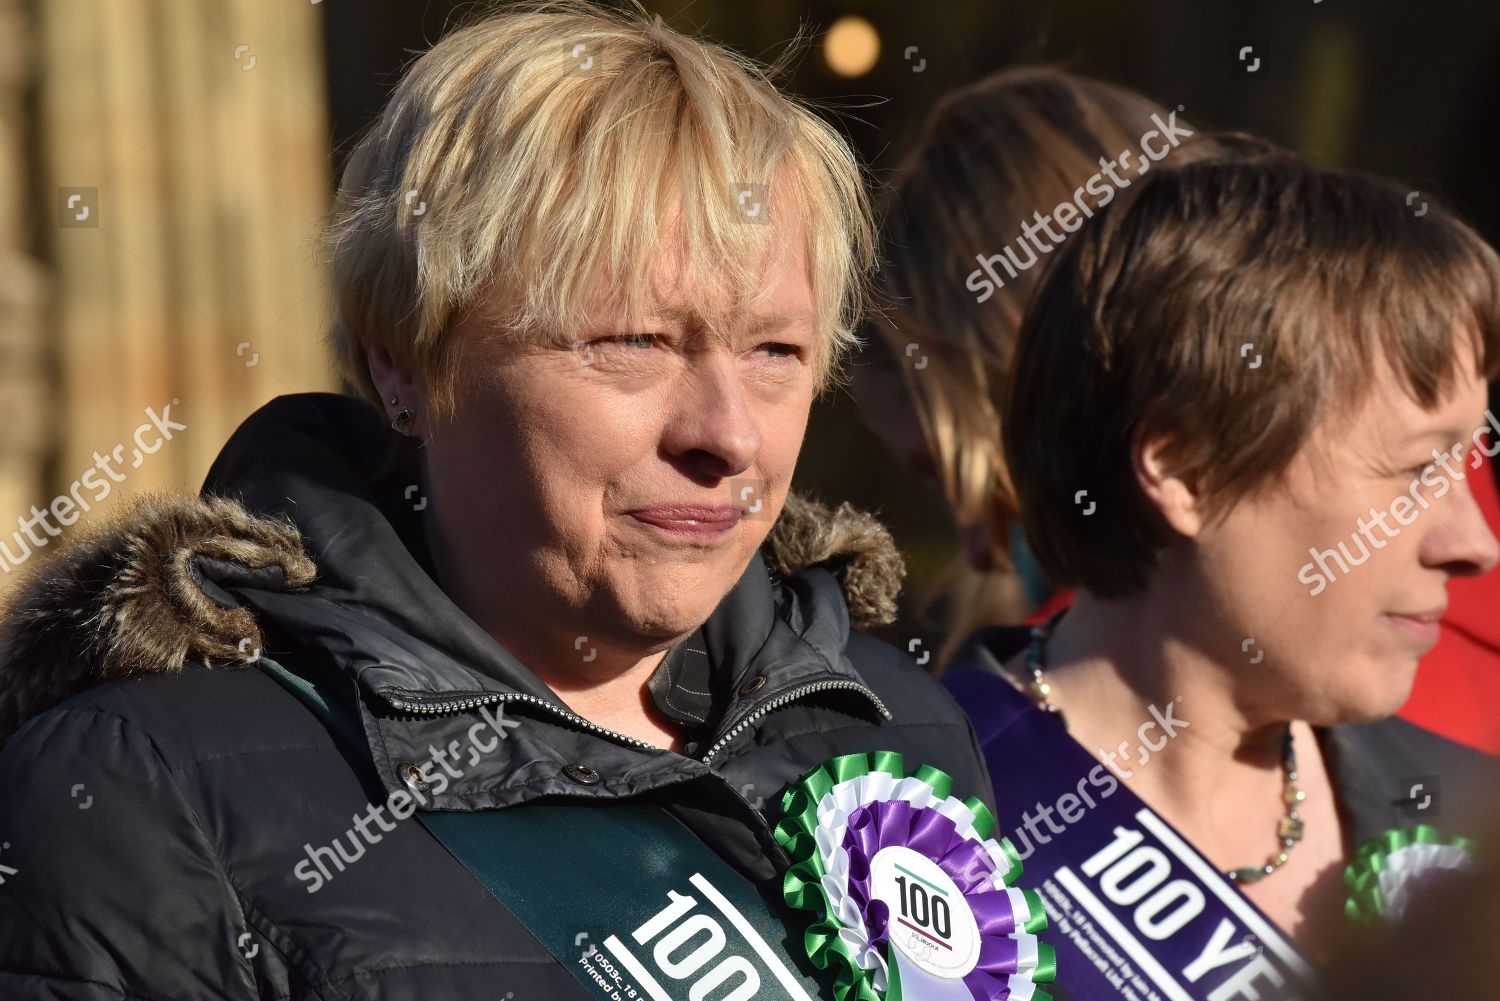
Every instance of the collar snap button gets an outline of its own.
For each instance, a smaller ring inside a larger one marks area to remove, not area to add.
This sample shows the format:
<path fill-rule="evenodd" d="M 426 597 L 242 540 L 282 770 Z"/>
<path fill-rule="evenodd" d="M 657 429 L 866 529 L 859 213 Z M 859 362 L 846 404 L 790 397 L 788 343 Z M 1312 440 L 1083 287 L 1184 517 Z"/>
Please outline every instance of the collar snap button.
<path fill-rule="evenodd" d="M 748 696 L 757 691 L 765 685 L 766 679 L 762 674 L 751 679 L 739 688 L 739 694 L 742 696 Z"/>
<path fill-rule="evenodd" d="M 403 781 L 413 790 L 419 792 L 427 792 L 431 786 L 423 776 L 420 770 L 413 762 L 403 762 L 398 766 L 398 771 Z"/>
<path fill-rule="evenodd" d="M 599 773 L 595 769 L 579 763 L 572 763 L 565 766 L 563 770 L 566 775 L 574 781 L 584 785 L 593 785 L 598 783 L 600 779 Z"/>

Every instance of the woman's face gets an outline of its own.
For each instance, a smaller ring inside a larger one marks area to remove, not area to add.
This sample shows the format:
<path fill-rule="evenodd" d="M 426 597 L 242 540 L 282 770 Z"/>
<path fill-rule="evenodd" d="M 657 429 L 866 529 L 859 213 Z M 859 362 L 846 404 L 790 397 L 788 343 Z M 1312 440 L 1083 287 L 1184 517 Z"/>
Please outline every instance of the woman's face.
<path fill-rule="evenodd" d="M 1447 396 L 1430 412 L 1413 402 L 1384 367 L 1357 412 L 1319 427 L 1291 464 L 1284 486 L 1240 502 L 1223 521 L 1204 528 L 1195 545 L 1198 573 L 1219 620 L 1233 624 L 1233 644 L 1221 635 L 1217 660 L 1236 662 L 1245 694 L 1274 718 L 1302 718 L 1318 724 L 1378 718 L 1394 713 L 1408 697 L 1419 659 L 1435 645 L 1449 577 L 1482 574 L 1497 563 L 1497 544 L 1471 494 L 1468 475 L 1491 475 L 1489 468 L 1474 470 L 1474 432 L 1485 425 L 1486 387 L 1469 360 Z"/>
<path fill-rule="evenodd" d="M 702 623 L 740 576 L 781 510 L 802 442 L 813 395 L 814 301 L 799 240 L 780 239 L 763 275 L 767 296 L 748 314 L 730 314 L 681 281 L 667 255 L 657 265 L 653 289 L 663 306 L 637 322 L 603 311 L 592 329 L 576 331 L 572 347 L 519 346 L 490 331 L 475 313 L 457 326 L 461 357 L 456 418 L 427 430 L 426 467 L 434 523 L 469 591 L 484 588 L 474 603 L 530 630 L 541 628 L 582 651 L 615 646 L 626 653 L 644 638 L 655 641 L 687 633 Z"/>

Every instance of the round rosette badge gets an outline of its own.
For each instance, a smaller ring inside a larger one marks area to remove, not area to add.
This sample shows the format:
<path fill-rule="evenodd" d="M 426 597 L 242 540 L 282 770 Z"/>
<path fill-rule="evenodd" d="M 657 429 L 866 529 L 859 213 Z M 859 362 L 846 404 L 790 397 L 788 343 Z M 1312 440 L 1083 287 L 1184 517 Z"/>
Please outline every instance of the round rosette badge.
<path fill-rule="evenodd" d="M 1411 829 L 1389 829 L 1363 845 L 1345 871 L 1344 877 L 1349 894 L 1345 906 L 1346 915 L 1358 924 L 1369 924 L 1376 921 L 1399 922 L 1413 899 L 1431 891 L 1433 887 L 1473 871 L 1477 866 L 1473 841 L 1464 837 L 1447 838 L 1430 825 L 1420 824 Z"/>
<path fill-rule="evenodd" d="M 908 775 L 898 752 L 875 752 L 837 757 L 813 769 L 785 792 L 775 836 L 792 861 L 783 883 L 787 904 L 814 915 L 804 943 L 815 967 L 834 970 L 837 1001 L 969 1001 L 973 999 L 1051 999 L 1038 985 L 1054 981 L 1055 959 L 1052 947 L 1037 940 L 1047 921 L 1037 893 L 1016 888 L 1023 866 L 1007 840 L 991 838 L 996 820 L 976 797 L 960 800 L 951 795 L 952 778 L 940 770 L 925 766 Z"/>

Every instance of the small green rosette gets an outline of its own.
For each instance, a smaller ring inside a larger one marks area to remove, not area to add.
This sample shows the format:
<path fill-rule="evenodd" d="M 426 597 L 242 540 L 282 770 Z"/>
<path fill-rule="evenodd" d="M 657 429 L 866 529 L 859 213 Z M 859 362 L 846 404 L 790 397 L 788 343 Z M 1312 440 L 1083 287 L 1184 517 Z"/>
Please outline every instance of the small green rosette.
<path fill-rule="evenodd" d="M 1361 847 L 1345 870 L 1344 877 L 1349 893 L 1345 906 L 1346 916 L 1359 924 L 1369 924 L 1378 919 L 1393 923 L 1399 921 L 1412 900 L 1433 885 L 1474 869 L 1476 864 L 1474 846 L 1470 839 L 1462 837 L 1446 838 L 1430 825 L 1418 825 L 1412 828 L 1387 830 Z"/>
<path fill-rule="evenodd" d="M 951 795 L 952 777 L 927 765 L 908 774 L 900 753 L 879 751 L 833 758 L 812 770 L 785 791 L 775 837 L 792 860 L 782 886 L 788 905 L 813 915 L 804 942 L 813 965 L 834 972 L 837 1001 L 961 1001 L 1005 999 L 1049 1001 L 1050 995 L 1038 987 L 1056 978 L 1053 948 L 1036 938 L 1047 923 L 1038 893 L 1016 887 L 1023 866 L 1007 840 L 991 838 L 996 820 L 977 798 L 961 800 Z"/>

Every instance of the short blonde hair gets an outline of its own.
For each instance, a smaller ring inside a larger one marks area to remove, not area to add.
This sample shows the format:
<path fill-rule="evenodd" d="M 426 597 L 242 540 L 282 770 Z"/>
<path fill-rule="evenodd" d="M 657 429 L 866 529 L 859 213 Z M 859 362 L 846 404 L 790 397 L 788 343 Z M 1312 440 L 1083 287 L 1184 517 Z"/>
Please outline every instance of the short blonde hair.
<path fill-rule="evenodd" d="M 324 237 L 330 260 L 335 312 L 329 338 L 343 374 L 369 401 L 382 405 L 368 372 L 366 348 L 384 347 L 399 367 L 422 375 L 437 416 L 452 412 L 456 354 L 442 335 L 462 313 L 490 294 L 506 305 L 496 328 L 533 341 L 566 344 L 588 321 L 589 306 L 605 295 L 637 317 L 649 310 L 651 269 L 664 245 L 674 250 L 684 278 L 742 308 L 752 303 L 778 221 L 798 210 L 818 327 L 812 360 L 820 392 L 831 382 L 867 302 L 875 239 L 862 171 L 845 139 L 809 108 L 775 89 L 774 71 L 719 45 L 680 34 L 639 8 L 612 11 L 577 0 L 563 0 L 494 11 L 449 34 L 414 62 L 349 159 Z M 764 226 L 749 212 L 758 201 L 770 218 Z"/>

